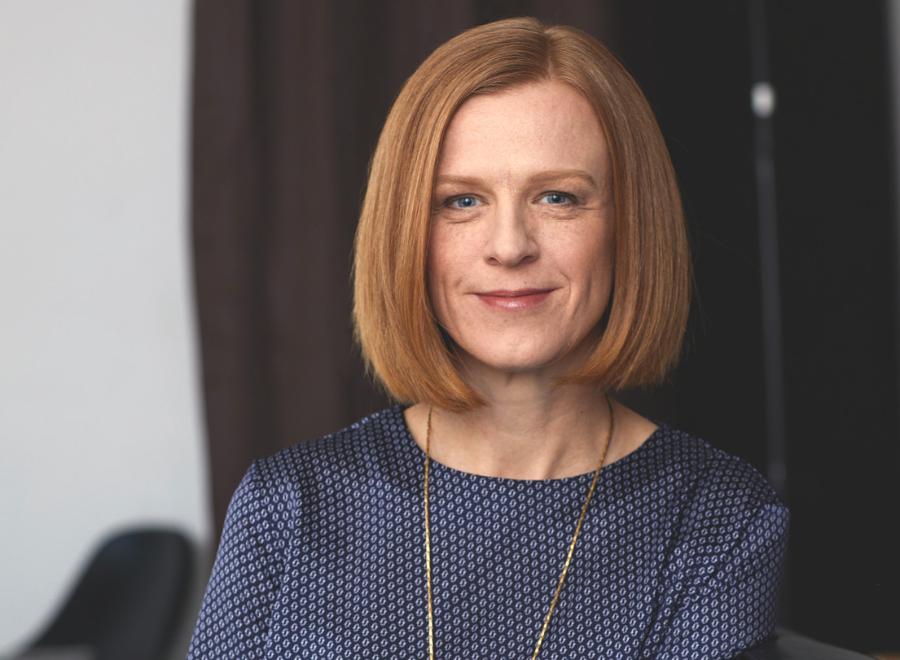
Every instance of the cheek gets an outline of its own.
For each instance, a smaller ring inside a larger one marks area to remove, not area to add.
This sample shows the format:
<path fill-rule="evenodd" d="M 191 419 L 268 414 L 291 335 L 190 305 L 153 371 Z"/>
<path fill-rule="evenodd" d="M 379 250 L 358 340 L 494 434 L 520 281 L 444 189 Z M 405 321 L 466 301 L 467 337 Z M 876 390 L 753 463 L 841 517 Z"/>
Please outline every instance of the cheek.
<path fill-rule="evenodd" d="M 459 270 L 458 257 L 453 248 L 454 244 L 444 228 L 437 227 L 433 230 L 429 242 L 426 266 L 426 283 L 431 303 L 439 321 L 443 321 L 447 293 L 447 289 L 457 278 L 456 274 Z"/>
<path fill-rule="evenodd" d="M 476 286 L 483 259 L 479 246 L 481 238 L 476 227 L 466 224 L 453 226 L 435 227 L 430 238 L 426 266 L 426 284 L 431 308 L 436 320 L 447 332 L 462 333 L 474 323 L 482 322 L 472 316 L 472 307 L 467 293 Z"/>
<path fill-rule="evenodd" d="M 464 228 L 449 226 L 443 226 L 439 224 L 434 227 L 429 241 L 427 262 L 426 267 L 429 286 L 442 286 L 459 283 L 466 272 L 470 272 L 473 264 L 473 259 L 477 259 L 477 251 L 475 247 L 477 239 L 473 232 Z"/>
<path fill-rule="evenodd" d="M 595 235 L 591 236 L 585 235 L 580 243 L 574 245 L 564 254 L 558 254 L 560 268 L 564 269 L 572 287 L 572 296 L 569 301 L 571 314 L 578 319 L 578 327 L 593 325 L 601 318 L 611 301 L 613 278 L 612 247 L 608 241 Z"/>
<path fill-rule="evenodd" d="M 570 280 L 592 288 L 603 281 L 610 279 L 612 271 L 612 243 L 607 232 L 599 233 L 595 230 L 587 232 L 576 232 L 563 238 L 557 237 L 553 254 L 553 260 L 559 269 L 567 275 Z"/>

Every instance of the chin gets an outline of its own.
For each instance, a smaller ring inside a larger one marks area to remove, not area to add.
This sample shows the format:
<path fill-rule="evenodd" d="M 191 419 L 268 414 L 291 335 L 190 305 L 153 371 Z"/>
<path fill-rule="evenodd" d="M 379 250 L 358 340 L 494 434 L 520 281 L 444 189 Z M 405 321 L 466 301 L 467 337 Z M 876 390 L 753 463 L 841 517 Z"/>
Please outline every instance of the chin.
<path fill-rule="evenodd" d="M 515 374 L 541 371 L 558 363 L 565 353 L 561 351 L 519 351 L 499 354 L 488 350 L 474 350 L 470 351 L 458 348 L 463 361 L 479 367 L 506 373 Z"/>

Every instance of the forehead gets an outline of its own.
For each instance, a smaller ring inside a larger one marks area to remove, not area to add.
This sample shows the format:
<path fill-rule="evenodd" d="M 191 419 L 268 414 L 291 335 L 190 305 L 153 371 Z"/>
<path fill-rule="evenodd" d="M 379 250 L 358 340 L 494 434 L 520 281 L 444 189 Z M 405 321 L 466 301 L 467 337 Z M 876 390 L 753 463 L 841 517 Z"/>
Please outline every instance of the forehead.
<path fill-rule="evenodd" d="M 494 93 L 471 97 L 461 105 L 448 126 L 444 139 L 438 165 L 438 174 L 448 174 L 503 171 L 510 176 L 546 169 L 584 168 L 602 174 L 607 162 L 607 147 L 599 121 L 587 99 L 571 86 L 558 81 L 543 81 L 520 85 Z"/>

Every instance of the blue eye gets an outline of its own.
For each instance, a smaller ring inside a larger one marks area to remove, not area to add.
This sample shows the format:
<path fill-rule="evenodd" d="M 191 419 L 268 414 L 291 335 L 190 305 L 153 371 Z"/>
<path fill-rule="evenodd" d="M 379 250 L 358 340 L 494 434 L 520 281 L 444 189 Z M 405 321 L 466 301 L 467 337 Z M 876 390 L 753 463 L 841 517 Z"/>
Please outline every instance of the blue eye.
<path fill-rule="evenodd" d="M 541 199 L 547 200 L 550 205 L 561 205 L 574 204 L 576 200 L 571 194 L 556 191 L 552 191 L 542 195 Z"/>
<path fill-rule="evenodd" d="M 470 196 L 459 196 L 461 197 L 452 198 L 445 203 L 448 206 L 455 209 L 470 209 L 476 206 L 478 202 L 477 198 Z"/>

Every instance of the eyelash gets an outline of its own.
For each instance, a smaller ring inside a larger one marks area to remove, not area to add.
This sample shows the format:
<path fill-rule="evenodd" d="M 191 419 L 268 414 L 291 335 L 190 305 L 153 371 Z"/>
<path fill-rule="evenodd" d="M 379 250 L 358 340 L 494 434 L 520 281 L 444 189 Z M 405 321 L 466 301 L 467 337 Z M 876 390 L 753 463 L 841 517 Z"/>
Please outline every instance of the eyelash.
<path fill-rule="evenodd" d="M 551 206 L 573 206 L 578 204 L 578 200 L 576 196 L 570 193 L 561 191 L 551 190 L 541 194 L 540 199 L 544 198 L 551 195 L 558 195 L 568 199 L 568 204 L 551 204 Z M 456 207 L 450 206 L 455 202 L 465 199 L 478 200 L 476 196 L 468 194 L 449 197 L 440 205 L 445 208 L 450 208 L 453 210 L 467 210 L 475 207 Z"/>
<path fill-rule="evenodd" d="M 551 195 L 559 195 L 568 198 L 568 205 L 575 205 L 578 203 L 578 199 L 573 194 L 561 191 L 548 191 L 541 195 L 542 198 Z M 556 206 L 559 204 L 554 204 L 552 205 Z"/>

